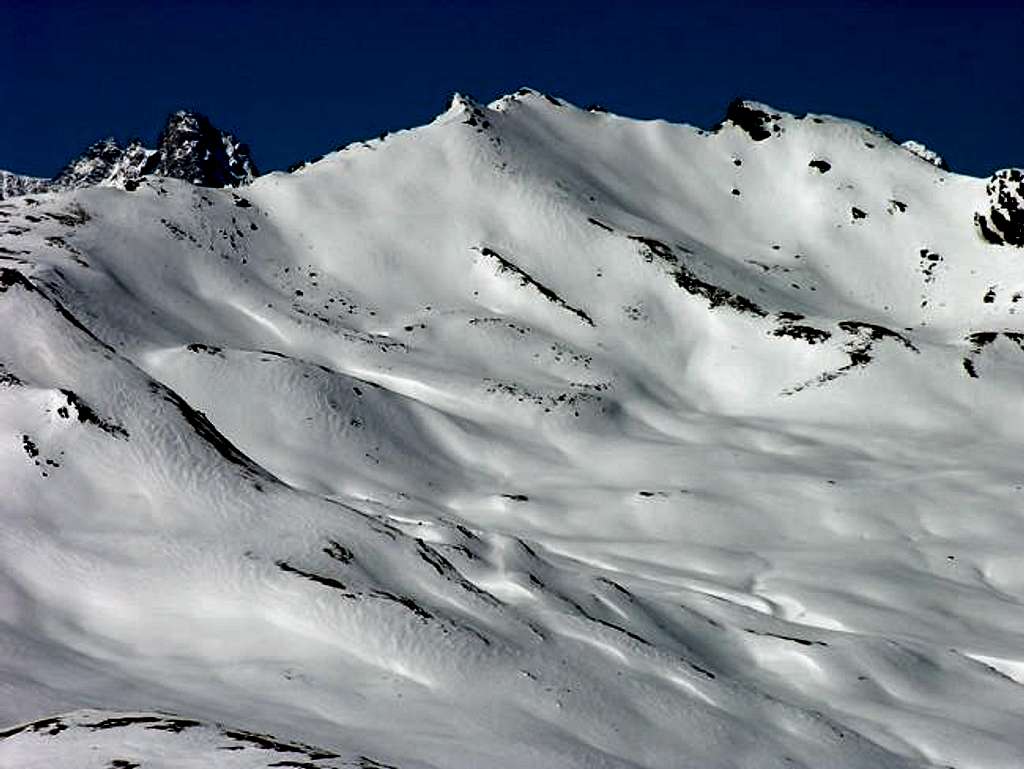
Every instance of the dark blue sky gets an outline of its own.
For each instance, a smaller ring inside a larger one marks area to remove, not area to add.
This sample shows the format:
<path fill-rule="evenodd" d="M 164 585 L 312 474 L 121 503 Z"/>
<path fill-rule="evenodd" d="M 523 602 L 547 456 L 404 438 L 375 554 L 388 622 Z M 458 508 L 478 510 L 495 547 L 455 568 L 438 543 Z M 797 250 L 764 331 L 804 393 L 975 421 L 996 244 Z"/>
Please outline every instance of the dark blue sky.
<path fill-rule="evenodd" d="M 792 111 L 818 111 L 852 117 L 927 144 L 944 155 L 955 170 L 982 176 L 1008 165 L 1024 165 L 1024 2 L 922 3 L 793 3 L 509 2 L 463 1 L 342 3 L 282 2 L 50 2 L 46 0 L 0 0 L 0 168 L 48 176 L 92 141 L 107 135 L 154 140 L 167 112 L 180 107 L 198 109 L 251 145 L 258 164 L 265 170 L 280 168 L 354 140 L 428 121 L 445 107 L 448 95 L 458 89 L 485 102 L 527 84 L 582 105 L 597 101 L 620 114 L 710 125 L 719 120 L 729 100 L 738 94 Z"/>

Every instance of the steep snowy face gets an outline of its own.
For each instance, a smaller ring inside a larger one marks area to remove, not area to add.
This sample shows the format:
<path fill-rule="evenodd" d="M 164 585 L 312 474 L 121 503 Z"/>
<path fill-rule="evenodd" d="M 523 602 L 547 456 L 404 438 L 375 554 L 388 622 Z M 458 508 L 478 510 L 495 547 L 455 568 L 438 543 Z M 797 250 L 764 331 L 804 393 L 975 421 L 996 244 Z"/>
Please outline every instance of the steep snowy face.
<path fill-rule="evenodd" d="M 1024 251 L 1010 241 L 1020 202 L 1019 174 L 1008 170 L 987 181 L 943 171 L 866 125 L 822 115 L 794 116 L 755 102 L 735 102 L 713 130 L 619 117 L 525 89 L 485 105 L 460 96 L 432 124 L 348 146 L 292 173 L 269 173 L 240 188 L 201 187 L 202 163 L 162 177 L 11 198 L 0 207 L 0 767 L 316 766 L 471 767 L 649 767 L 913 769 L 1019 767 L 1024 750 L 1024 579 L 1021 572 L 1024 423 Z M 160 144 L 160 158 L 214 156 L 220 145 L 184 115 Z"/>
<path fill-rule="evenodd" d="M 125 188 L 135 186 L 140 178 L 149 174 L 184 180 L 196 185 L 211 187 L 239 186 L 251 182 L 258 174 L 248 147 L 233 136 L 214 127 L 207 118 L 195 112 L 179 111 L 170 115 L 159 137 L 157 150 L 148 149 L 135 139 L 124 146 L 111 137 L 94 143 L 50 180 L 26 177 L 0 170 L 0 199 L 47 191 L 56 192 L 98 186 Z"/>

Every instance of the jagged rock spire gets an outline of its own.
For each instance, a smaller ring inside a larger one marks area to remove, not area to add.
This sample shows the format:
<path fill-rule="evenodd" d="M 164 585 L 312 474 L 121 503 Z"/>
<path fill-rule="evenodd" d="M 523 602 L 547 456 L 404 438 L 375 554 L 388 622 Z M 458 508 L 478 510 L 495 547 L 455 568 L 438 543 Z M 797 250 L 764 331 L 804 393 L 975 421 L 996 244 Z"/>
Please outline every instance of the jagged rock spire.
<path fill-rule="evenodd" d="M 133 140 L 123 147 L 113 136 L 93 143 L 82 154 L 71 161 L 51 180 L 39 179 L 1 172 L 0 199 L 20 194 L 59 191 L 96 186 L 131 187 L 140 177 L 151 174 L 180 179 L 201 186 L 212 187 L 239 186 L 250 182 L 259 174 L 248 147 L 229 133 L 217 129 L 205 116 L 193 111 L 180 110 L 170 115 L 158 138 L 157 149 L 148 149 L 138 140 Z"/>
<path fill-rule="evenodd" d="M 247 145 L 238 141 L 235 137 L 214 127 L 206 117 L 198 113 L 182 110 L 171 114 L 160 136 L 157 151 L 159 158 L 156 174 L 181 179 L 200 186 L 216 187 L 237 186 L 250 182 L 257 176 L 258 172 Z"/>

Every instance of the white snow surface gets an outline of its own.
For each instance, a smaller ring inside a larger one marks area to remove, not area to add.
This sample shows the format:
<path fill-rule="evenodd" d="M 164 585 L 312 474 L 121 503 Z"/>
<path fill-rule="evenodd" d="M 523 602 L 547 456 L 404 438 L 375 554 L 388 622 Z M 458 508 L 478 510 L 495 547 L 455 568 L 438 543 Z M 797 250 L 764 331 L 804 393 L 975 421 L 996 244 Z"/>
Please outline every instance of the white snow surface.
<path fill-rule="evenodd" d="M 527 89 L 485 106 L 459 96 L 432 124 L 344 148 L 292 174 L 272 173 L 235 192 L 152 178 L 133 191 L 99 187 L 10 199 L 0 206 L 0 767 L 493 767 L 1004 768 L 1024 766 L 1024 383 L 1024 253 L 983 241 L 972 218 L 986 203 L 985 181 L 938 170 L 857 122 L 778 113 L 771 137 L 758 142 L 731 122 L 714 131 L 588 112 Z"/>
<path fill-rule="evenodd" d="M 900 145 L 923 160 L 941 168 L 945 165 L 944 160 L 937 152 L 929 148 L 925 145 L 914 140 L 907 140 Z"/>

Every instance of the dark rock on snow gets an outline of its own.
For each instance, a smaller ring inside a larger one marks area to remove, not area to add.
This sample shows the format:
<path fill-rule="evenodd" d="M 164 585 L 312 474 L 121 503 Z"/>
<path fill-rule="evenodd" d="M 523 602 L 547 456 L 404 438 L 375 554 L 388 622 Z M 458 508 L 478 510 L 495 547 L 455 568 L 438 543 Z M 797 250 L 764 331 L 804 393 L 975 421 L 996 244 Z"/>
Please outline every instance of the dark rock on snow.
<path fill-rule="evenodd" d="M 975 221 L 984 239 L 994 244 L 1024 247 L 1024 170 L 1017 168 L 998 170 L 991 178 L 985 187 L 989 197 L 989 206 L 987 211 L 975 214 Z"/>

